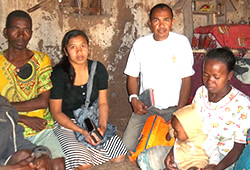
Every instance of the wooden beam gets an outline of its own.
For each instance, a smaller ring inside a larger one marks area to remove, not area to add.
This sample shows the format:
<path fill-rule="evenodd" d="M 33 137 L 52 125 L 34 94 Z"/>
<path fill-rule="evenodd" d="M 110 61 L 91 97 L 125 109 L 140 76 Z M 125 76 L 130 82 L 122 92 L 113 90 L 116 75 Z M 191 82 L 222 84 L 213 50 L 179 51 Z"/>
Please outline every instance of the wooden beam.
<path fill-rule="evenodd" d="M 236 7 L 234 5 L 231 0 L 226 0 L 226 5 L 227 11 L 236 11 Z"/>
<path fill-rule="evenodd" d="M 193 32 L 194 28 L 193 27 L 193 22 L 192 7 L 192 0 L 186 0 L 186 2 L 183 7 L 183 11 L 184 25 L 184 35 L 188 37 L 186 38 L 188 38 L 190 43 L 192 42 Z"/>
<path fill-rule="evenodd" d="M 40 8 L 52 0 L 44 0 L 42 1 L 36 5 L 32 7 L 27 10 L 29 13 L 33 12 Z"/>

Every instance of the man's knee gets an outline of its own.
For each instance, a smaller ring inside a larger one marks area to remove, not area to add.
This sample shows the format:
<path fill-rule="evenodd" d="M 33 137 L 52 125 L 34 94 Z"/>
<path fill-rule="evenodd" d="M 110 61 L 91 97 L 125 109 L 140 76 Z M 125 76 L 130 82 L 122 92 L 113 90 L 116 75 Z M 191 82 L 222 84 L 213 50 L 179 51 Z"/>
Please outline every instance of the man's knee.
<path fill-rule="evenodd" d="M 136 147 L 138 142 L 138 139 L 141 133 L 142 129 L 137 129 L 129 128 L 127 127 L 123 135 L 122 139 L 128 150 L 131 151 L 135 150 Z"/>

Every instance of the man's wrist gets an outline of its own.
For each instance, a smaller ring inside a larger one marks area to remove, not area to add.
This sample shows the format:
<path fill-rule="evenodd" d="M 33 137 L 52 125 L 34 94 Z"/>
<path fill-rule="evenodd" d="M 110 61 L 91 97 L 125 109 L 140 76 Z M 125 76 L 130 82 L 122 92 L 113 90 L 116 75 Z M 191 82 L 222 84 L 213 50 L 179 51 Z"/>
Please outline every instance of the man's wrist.
<path fill-rule="evenodd" d="M 34 150 L 33 153 L 34 151 L 35 157 L 36 158 L 38 158 L 42 156 L 42 155 L 46 155 L 50 158 L 52 159 L 52 155 L 51 152 L 47 147 L 43 146 L 39 145 L 41 146 L 37 146 Z"/>
<path fill-rule="evenodd" d="M 139 99 L 137 94 L 131 94 L 129 97 L 129 102 L 133 101 L 132 100 L 132 98 L 134 98 Z"/>

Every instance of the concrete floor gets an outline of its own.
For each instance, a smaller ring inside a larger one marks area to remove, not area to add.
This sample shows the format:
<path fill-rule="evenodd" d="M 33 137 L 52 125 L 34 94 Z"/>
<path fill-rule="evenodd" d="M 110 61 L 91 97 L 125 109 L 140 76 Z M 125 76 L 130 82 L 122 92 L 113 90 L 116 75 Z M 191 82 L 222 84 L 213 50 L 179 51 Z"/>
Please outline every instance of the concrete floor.
<path fill-rule="evenodd" d="M 117 163 L 107 162 L 107 163 L 97 166 L 93 167 L 92 170 L 140 170 L 136 165 L 131 162 L 130 161 L 128 157 L 123 161 L 125 162 Z M 128 117 L 127 119 L 122 119 L 116 120 L 118 119 L 109 120 L 109 122 L 110 122 L 117 127 L 117 135 L 121 137 L 124 131 L 128 121 Z"/>
<path fill-rule="evenodd" d="M 116 163 L 108 162 L 104 164 L 97 166 L 94 167 L 90 170 L 140 170 L 137 166 L 130 162 L 130 160 L 126 157 L 125 161 L 120 163 Z"/>

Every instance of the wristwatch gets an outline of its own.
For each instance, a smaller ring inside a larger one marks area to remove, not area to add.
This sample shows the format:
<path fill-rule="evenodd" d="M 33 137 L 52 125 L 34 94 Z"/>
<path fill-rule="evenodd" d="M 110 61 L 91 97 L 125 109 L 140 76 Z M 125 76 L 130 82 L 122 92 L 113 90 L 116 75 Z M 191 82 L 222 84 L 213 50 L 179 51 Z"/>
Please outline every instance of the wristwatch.
<path fill-rule="evenodd" d="M 131 94 L 129 97 L 129 102 L 133 101 L 132 100 L 132 98 L 136 98 L 139 99 L 137 94 Z"/>

